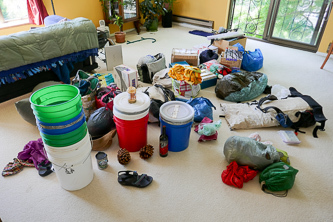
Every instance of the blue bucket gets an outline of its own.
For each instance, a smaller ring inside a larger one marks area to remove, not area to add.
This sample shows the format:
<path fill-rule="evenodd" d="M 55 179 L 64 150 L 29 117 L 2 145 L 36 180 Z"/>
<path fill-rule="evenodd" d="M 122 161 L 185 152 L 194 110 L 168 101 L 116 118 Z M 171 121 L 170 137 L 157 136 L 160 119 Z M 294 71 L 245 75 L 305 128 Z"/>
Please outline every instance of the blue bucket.
<path fill-rule="evenodd" d="M 190 135 L 194 117 L 194 111 L 193 107 L 186 103 L 178 101 L 170 101 L 163 104 L 160 108 L 160 117 L 159 115 L 161 130 L 161 134 L 163 126 L 166 126 L 166 133 L 168 137 L 168 143 L 169 151 L 175 152 L 179 152 L 184 150 L 188 147 L 189 143 Z"/>
<path fill-rule="evenodd" d="M 86 121 L 84 111 L 82 110 L 79 115 L 78 115 L 71 119 L 63 122 L 55 123 L 46 123 L 41 121 L 37 118 L 36 122 L 39 130 L 42 133 L 50 135 L 59 135 L 68 133 L 73 131 L 81 127 L 85 122 Z"/>

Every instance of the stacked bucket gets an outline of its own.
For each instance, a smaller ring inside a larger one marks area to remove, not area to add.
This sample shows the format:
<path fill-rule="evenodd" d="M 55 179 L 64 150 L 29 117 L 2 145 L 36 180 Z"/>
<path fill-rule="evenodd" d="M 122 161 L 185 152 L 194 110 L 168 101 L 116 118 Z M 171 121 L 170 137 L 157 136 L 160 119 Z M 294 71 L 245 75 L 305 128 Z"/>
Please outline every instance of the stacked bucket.
<path fill-rule="evenodd" d="M 86 123 L 85 115 L 82 106 L 81 96 L 78 88 L 72 85 L 64 84 L 59 84 L 46 87 L 39 90 L 33 93 L 30 98 L 31 107 L 36 118 L 36 122 L 42 138 L 47 156 L 50 162 L 52 162 L 57 177 L 63 188 L 71 191 L 80 189 L 86 186 L 92 181 L 93 177 L 91 154 L 92 147 Z"/>

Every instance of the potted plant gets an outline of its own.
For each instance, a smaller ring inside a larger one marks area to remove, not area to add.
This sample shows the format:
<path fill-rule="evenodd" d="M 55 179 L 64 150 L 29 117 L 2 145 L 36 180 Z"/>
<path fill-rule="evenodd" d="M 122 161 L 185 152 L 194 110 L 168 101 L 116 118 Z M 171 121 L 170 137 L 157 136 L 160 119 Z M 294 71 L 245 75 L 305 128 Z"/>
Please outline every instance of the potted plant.
<path fill-rule="evenodd" d="M 146 27 L 147 31 L 157 31 L 158 29 L 158 17 L 164 14 L 163 6 L 164 0 L 144 0 L 139 4 L 140 12 L 142 15 L 142 17 L 145 21 L 143 25 L 144 26 Z"/>
<path fill-rule="evenodd" d="M 115 15 L 115 19 L 113 23 L 114 24 L 118 26 L 119 27 L 119 31 L 117 32 L 115 32 L 115 36 L 117 44 L 118 43 L 124 43 L 125 41 L 125 39 L 126 33 L 122 31 L 122 27 L 124 23 L 123 21 L 123 17 L 118 15 Z"/>
<path fill-rule="evenodd" d="M 162 26 L 165 28 L 172 27 L 172 18 L 173 12 L 172 14 L 173 7 L 173 3 L 177 0 L 164 0 L 163 8 L 164 12 L 164 14 L 162 16 Z"/>
<path fill-rule="evenodd" d="M 99 0 L 101 3 L 102 8 L 104 16 L 105 24 L 107 25 L 111 24 L 113 19 L 115 19 L 115 15 L 116 15 L 114 8 L 114 3 L 118 3 L 118 0 Z"/>

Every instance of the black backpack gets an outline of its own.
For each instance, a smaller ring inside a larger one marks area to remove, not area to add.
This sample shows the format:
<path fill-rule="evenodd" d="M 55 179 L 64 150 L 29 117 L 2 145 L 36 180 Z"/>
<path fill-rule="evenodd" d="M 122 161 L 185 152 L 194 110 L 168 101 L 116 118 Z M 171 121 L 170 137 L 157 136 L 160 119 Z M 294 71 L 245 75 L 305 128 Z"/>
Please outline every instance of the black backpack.
<path fill-rule="evenodd" d="M 295 88 L 291 87 L 289 88 L 291 95 L 288 97 L 300 97 L 309 104 L 312 110 L 300 111 L 295 114 L 296 117 L 299 117 L 299 120 L 295 123 L 290 120 L 290 118 L 277 107 L 269 106 L 265 108 L 260 108 L 264 101 L 271 100 L 278 100 L 274 95 L 269 95 L 265 97 L 260 99 L 257 106 L 262 112 L 266 113 L 270 109 L 274 109 L 277 114 L 275 117 L 278 121 L 280 125 L 286 128 L 290 127 L 296 131 L 294 132 L 298 132 L 305 133 L 299 129 L 305 127 L 309 127 L 315 125 L 317 121 L 320 124 L 315 127 L 313 131 L 313 136 L 318 139 L 317 132 L 319 130 L 324 131 L 325 123 L 326 119 L 323 113 L 322 108 L 312 97 L 299 93 Z"/>

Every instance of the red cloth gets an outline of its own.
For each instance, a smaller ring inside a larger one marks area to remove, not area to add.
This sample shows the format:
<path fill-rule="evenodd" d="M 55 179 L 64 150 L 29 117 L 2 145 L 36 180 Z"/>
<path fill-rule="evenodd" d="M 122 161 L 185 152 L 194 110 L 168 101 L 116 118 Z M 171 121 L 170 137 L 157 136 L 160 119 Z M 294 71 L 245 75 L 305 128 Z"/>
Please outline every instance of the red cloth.
<path fill-rule="evenodd" d="M 258 171 L 250 169 L 248 166 L 238 166 L 237 162 L 236 161 L 232 161 L 227 167 L 227 169 L 222 172 L 221 176 L 222 180 L 225 184 L 234 186 L 240 188 L 244 187 L 243 186 L 243 183 L 253 179 L 257 174 Z"/>
<path fill-rule="evenodd" d="M 27 0 L 28 15 L 29 19 L 29 23 L 40 25 L 44 24 L 44 18 L 48 16 L 48 13 L 42 0 Z"/>

